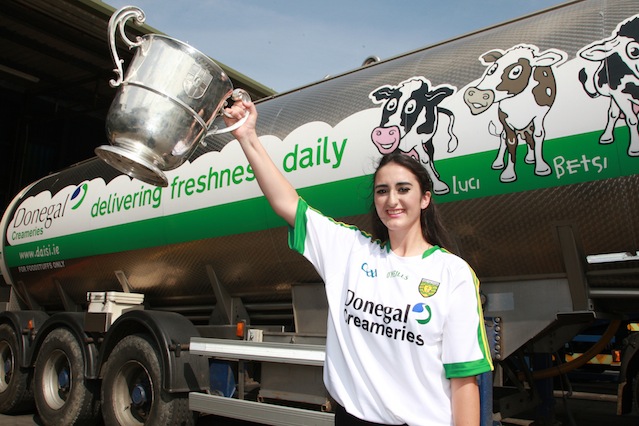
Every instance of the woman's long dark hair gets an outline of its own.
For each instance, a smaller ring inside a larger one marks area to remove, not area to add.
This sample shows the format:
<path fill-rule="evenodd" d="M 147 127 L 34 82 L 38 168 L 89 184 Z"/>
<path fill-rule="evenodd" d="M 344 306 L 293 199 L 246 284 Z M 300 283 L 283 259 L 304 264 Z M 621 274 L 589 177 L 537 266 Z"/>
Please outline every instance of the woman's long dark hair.
<path fill-rule="evenodd" d="M 433 245 L 437 245 L 443 248 L 448 248 L 452 247 L 450 237 L 441 220 L 436 206 L 432 197 L 430 203 L 427 208 L 422 210 L 420 220 L 422 233 L 426 241 Z M 384 155 L 381 159 L 373 176 L 373 186 L 379 170 L 387 164 L 392 163 L 399 165 L 409 170 L 416 178 L 420 186 L 421 193 L 424 194 L 428 191 L 432 191 L 432 183 L 426 169 L 414 158 L 396 151 L 390 154 Z M 388 229 L 381 220 L 376 210 L 374 201 L 371 209 L 373 237 L 385 242 L 389 241 Z"/>

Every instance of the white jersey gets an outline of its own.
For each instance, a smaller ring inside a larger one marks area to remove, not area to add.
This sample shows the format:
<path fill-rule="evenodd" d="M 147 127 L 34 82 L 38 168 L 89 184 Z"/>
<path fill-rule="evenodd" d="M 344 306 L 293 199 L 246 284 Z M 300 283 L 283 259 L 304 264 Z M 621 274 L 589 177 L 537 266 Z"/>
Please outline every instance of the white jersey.
<path fill-rule="evenodd" d="M 431 248 L 419 257 L 399 257 L 391 249 L 355 227 L 335 222 L 309 207 L 304 200 L 300 199 L 294 228 L 289 230 L 289 246 L 302 254 L 313 264 L 325 283 L 329 307 L 324 379 L 328 392 L 352 415 L 368 421 L 387 424 L 432 425 L 452 425 L 450 378 L 474 376 L 492 370 L 478 290 L 478 280 L 469 265 L 458 257 L 438 247 Z"/>

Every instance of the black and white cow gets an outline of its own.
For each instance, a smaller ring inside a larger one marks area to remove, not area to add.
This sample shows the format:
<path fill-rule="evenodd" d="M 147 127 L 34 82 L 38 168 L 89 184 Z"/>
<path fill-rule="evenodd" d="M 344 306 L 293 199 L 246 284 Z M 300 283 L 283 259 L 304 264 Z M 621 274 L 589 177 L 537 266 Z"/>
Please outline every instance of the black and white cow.
<path fill-rule="evenodd" d="M 447 97 L 455 93 L 456 89 L 451 86 L 440 86 L 431 88 L 430 82 L 423 77 L 413 77 L 395 86 L 386 85 L 378 88 L 369 94 L 369 98 L 375 103 L 383 105 L 380 125 L 372 131 L 371 139 L 381 154 L 388 154 L 398 150 L 420 161 L 427 171 L 433 184 L 433 193 L 442 195 L 450 192 L 447 184 L 441 180 L 434 164 L 434 152 L 433 137 L 437 131 L 440 114 L 448 115 L 449 119 L 448 133 L 450 137 L 448 145 L 448 153 L 456 149 L 458 141 L 453 132 L 454 116 L 450 110 L 438 106 Z"/>
<path fill-rule="evenodd" d="M 556 83 L 551 66 L 561 64 L 567 57 L 566 53 L 555 49 L 550 49 L 541 53 L 536 46 L 521 44 L 504 51 L 497 49 L 485 53 L 479 57 L 480 62 L 488 67 L 481 80 L 476 86 L 468 88 L 464 94 L 464 100 L 473 115 L 481 114 L 494 104 L 498 104 L 498 117 L 502 127 L 498 154 L 492 165 L 493 170 L 503 169 L 499 180 L 503 182 L 514 182 L 517 178 L 515 170 L 516 151 L 519 137 L 528 144 L 528 151 L 525 159 L 526 163 L 535 165 L 535 175 L 546 176 L 552 174 L 552 169 L 543 158 L 543 144 L 545 137 L 544 120 L 554 102 L 556 94 Z"/>
<path fill-rule="evenodd" d="M 593 43 L 581 49 L 577 55 L 589 61 L 600 62 L 593 75 L 589 75 L 585 68 L 580 71 L 579 78 L 586 92 L 592 97 L 605 96 L 611 98 L 608 113 L 606 126 L 599 140 L 600 144 L 608 144 L 614 141 L 614 128 L 617 121 L 624 116 L 629 130 L 629 141 L 628 156 L 639 156 L 639 132 L 638 125 L 639 103 L 639 15 L 636 15 L 620 23 L 610 37 Z"/>

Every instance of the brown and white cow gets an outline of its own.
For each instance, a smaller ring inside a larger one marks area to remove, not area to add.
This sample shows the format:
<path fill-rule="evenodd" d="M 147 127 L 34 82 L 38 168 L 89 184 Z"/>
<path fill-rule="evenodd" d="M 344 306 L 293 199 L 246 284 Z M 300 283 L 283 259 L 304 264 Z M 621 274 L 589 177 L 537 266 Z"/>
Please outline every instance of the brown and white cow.
<path fill-rule="evenodd" d="M 427 171 L 433 185 L 433 192 L 439 195 L 449 193 L 449 186 L 441 180 L 434 164 L 434 149 L 433 138 L 437 130 L 439 121 L 439 115 L 443 114 L 449 117 L 448 133 L 449 137 L 448 152 L 454 151 L 459 143 L 453 132 L 454 116 L 450 110 L 438 106 L 447 97 L 455 93 L 456 89 L 447 85 L 432 87 L 429 81 L 423 77 L 413 77 L 395 86 L 386 85 L 373 90 L 368 96 L 375 104 L 382 104 L 382 117 L 379 126 L 372 131 L 371 138 L 376 147 L 381 154 L 388 154 L 398 150 L 420 161 Z"/>
<path fill-rule="evenodd" d="M 614 141 L 614 128 L 617 121 L 624 116 L 630 134 L 628 156 L 639 156 L 639 131 L 638 127 L 639 101 L 639 15 L 635 15 L 619 24 L 616 29 L 609 38 L 597 41 L 581 49 L 577 55 L 589 61 L 600 62 L 593 75 L 589 75 L 585 68 L 580 71 L 579 78 L 586 92 L 592 97 L 605 96 L 610 98 L 606 127 L 599 139 L 600 144 L 608 144 Z"/>
<path fill-rule="evenodd" d="M 532 45 L 520 44 L 505 51 L 497 49 L 485 53 L 478 58 L 487 68 L 481 80 L 476 86 L 468 88 L 464 94 L 464 100 L 473 115 L 481 114 L 493 105 L 498 103 L 498 117 L 502 127 L 497 157 L 492 165 L 492 169 L 504 169 L 499 179 L 503 182 L 514 182 L 517 178 L 515 170 L 516 151 L 519 137 L 527 143 L 528 151 L 525 159 L 526 163 L 535 165 L 535 175 L 546 176 L 551 174 L 552 170 L 543 157 L 543 144 L 545 137 L 544 120 L 554 102 L 556 95 L 556 83 L 551 66 L 561 64 L 567 57 L 566 53 L 555 49 L 550 49 L 540 53 L 538 48 Z"/>

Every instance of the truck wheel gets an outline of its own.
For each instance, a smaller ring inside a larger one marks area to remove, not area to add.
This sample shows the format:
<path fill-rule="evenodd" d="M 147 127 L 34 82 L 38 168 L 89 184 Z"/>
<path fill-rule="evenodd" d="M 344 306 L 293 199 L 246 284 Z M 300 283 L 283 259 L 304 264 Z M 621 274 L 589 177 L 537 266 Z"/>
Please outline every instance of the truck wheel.
<path fill-rule="evenodd" d="M 18 360 L 20 351 L 16 334 L 10 326 L 3 323 L 0 327 L 0 413 L 12 413 L 29 410 L 33 407 L 33 392 L 28 384 L 30 379 L 28 370 L 20 367 Z"/>
<path fill-rule="evenodd" d="M 104 368 L 102 387 L 102 410 L 105 424 L 126 426 L 135 425 L 193 425 L 195 421 L 194 414 L 188 409 L 188 398 L 184 395 L 177 396 L 163 391 L 161 381 L 162 377 L 158 351 L 150 340 L 144 335 L 130 335 L 121 340 L 114 348 Z"/>
<path fill-rule="evenodd" d="M 35 385 L 34 389 L 36 406 L 44 424 L 57 426 L 71 424 L 78 425 L 94 423 L 99 414 L 98 388 L 95 382 L 86 382 L 84 372 L 84 361 L 79 343 L 70 331 L 62 327 L 53 331 L 45 338 L 39 351 L 35 366 Z"/>

